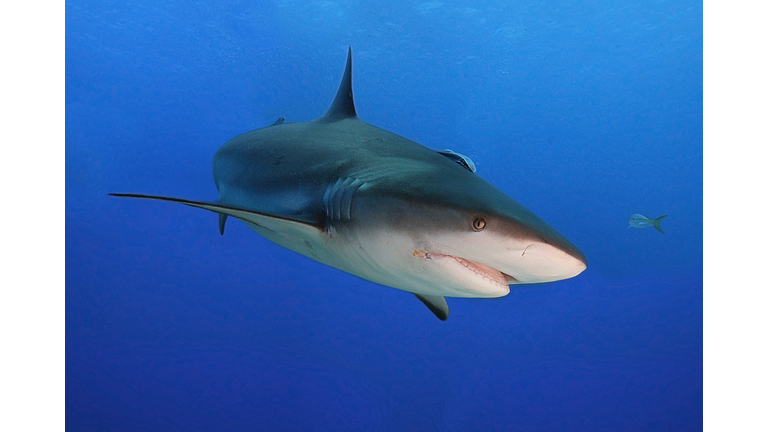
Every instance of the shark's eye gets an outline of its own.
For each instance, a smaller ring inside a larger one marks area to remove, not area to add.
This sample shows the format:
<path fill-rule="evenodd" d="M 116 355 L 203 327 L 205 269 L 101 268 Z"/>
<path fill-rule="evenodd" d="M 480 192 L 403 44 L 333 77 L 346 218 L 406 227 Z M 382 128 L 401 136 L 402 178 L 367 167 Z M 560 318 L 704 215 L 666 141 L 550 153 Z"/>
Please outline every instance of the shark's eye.
<path fill-rule="evenodd" d="M 476 217 L 473 221 L 472 226 L 474 231 L 479 231 L 483 230 L 486 225 L 486 220 L 482 217 Z"/>

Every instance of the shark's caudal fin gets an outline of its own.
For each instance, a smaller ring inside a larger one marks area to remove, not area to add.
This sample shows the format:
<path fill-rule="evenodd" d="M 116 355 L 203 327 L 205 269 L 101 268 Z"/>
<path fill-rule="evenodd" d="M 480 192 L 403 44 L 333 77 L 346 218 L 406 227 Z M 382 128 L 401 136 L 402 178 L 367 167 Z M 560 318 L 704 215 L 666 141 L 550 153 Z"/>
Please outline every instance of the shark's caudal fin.
<path fill-rule="evenodd" d="M 652 221 L 653 224 L 655 228 L 661 232 L 663 235 L 664 233 L 660 227 L 660 221 L 664 218 L 668 216 L 666 215 L 664 215 Z"/>
<path fill-rule="evenodd" d="M 448 317 L 449 313 L 449 309 L 446 301 L 443 296 L 435 296 L 415 294 L 415 296 L 427 306 L 440 320 L 445 321 Z"/>
<path fill-rule="evenodd" d="M 351 47 L 349 47 L 346 65 L 343 77 L 335 98 L 331 106 L 319 120 L 322 121 L 331 122 L 357 116 L 354 104 L 352 88 L 352 54 Z"/>
<path fill-rule="evenodd" d="M 137 194 L 132 194 L 110 193 L 110 196 L 158 200 L 178 203 L 215 212 L 219 214 L 219 230 L 223 234 L 224 225 L 227 216 L 232 216 L 254 224 L 275 232 L 294 231 L 307 231 L 322 230 L 323 228 L 320 222 L 297 216 L 292 216 L 282 215 L 259 211 L 230 205 L 217 202 L 197 201 L 166 197 Z"/>

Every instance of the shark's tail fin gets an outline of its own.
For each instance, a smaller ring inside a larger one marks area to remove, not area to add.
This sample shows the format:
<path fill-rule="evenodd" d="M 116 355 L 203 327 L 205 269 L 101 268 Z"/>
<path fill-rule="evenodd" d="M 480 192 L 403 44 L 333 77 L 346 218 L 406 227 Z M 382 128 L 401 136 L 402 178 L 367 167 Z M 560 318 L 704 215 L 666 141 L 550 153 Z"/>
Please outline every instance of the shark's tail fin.
<path fill-rule="evenodd" d="M 668 216 L 666 215 L 664 215 L 652 221 L 653 224 L 655 228 L 661 232 L 663 235 L 664 233 L 660 227 L 660 221 L 664 218 Z"/>

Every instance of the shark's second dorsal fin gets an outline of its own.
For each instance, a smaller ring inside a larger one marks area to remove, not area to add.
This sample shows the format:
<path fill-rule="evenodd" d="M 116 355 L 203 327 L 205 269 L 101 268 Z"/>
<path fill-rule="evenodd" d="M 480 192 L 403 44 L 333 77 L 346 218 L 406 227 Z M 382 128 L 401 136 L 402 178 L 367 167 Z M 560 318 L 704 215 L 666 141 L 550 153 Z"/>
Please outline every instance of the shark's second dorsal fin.
<path fill-rule="evenodd" d="M 352 88 L 352 54 L 351 47 L 349 47 L 346 65 L 343 77 L 335 98 L 331 106 L 320 120 L 330 122 L 357 116 L 354 104 Z"/>

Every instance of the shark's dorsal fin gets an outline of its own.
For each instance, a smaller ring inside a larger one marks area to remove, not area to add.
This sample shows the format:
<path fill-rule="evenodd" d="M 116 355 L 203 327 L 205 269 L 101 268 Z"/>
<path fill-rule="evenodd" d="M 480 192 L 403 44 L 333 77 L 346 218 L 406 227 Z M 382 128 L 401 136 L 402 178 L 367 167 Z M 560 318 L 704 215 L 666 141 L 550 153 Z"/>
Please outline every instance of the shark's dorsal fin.
<path fill-rule="evenodd" d="M 448 317 L 449 313 L 449 309 L 446 301 L 443 296 L 436 296 L 416 294 L 414 295 L 427 306 L 440 320 L 445 321 Z"/>
<path fill-rule="evenodd" d="M 351 47 L 349 47 L 346 65 L 343 77 L 335 98 L 332 104 L 320 120 L 331 122 L 357 116 L 354 104 L 352 88 L 352 54 Z"/>

